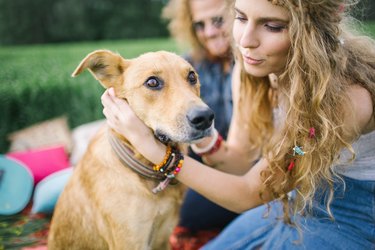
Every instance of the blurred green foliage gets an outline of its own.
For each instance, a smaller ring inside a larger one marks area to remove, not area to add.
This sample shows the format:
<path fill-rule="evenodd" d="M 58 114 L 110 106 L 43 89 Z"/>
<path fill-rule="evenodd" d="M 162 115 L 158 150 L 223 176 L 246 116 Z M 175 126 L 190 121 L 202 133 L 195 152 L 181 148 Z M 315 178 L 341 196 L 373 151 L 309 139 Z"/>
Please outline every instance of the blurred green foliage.
<path fill-rule="evenodd" d="M 126 58 L 133 58 L 147 51 L 165 50 L 177 52 L 176 44 L 171 39 L 144 39 L 140 40 L 129 40 L 88 43 L 77 43 L 58 45 L 45 45 L 0 47 L 1 66 L 0 71 L 0 101 L 1 105 L 0 126 L 0 153 L 5 153 L 9 146 L 7 134 L 38 122 L 62 115 L 68 115 L 69 123 L 71 128 L 87 122 L 103 118 L 100 97 L 104 89 L 87 71 L 75 78 L 71 78 L 71 74 L 85 56 L 96 49 L 109 49 L 120 54 Z"/>
<path fill-rule="evenodd" d="M 0 44 L 24 44 L 47 43 L 74 41 L 87 41 L 117 39 L 125 39 L 167 37 L 168 33 L 165 24 L 160 17 L 161 11 L 165 1 L 161 0 L 82 0 L 78 1 L 74 0 L 35 0 L 31 1 L 27 0 L 0 0 Z"/>
<path fill-rule="evenodd" d="M 375 21 L 369 21 L 362 25 L 362 29 L 363 33 L 365 33 L 374 38 L 375 38 Z"/>
<path fill-rule="evenodd" d="M 161 11 L 168 0 L 82 0 L 78 1 L 74 0 L 35 0 L 31 1 L 27 0 L 0 0 L 0 44 L 9 44 L 7 45 L 22 44 L 59 43 L 63 42 L 80 41 L 91 41 L 115 39 L 125 39 L 167 37 L 168 33 L 165 22 L 161 18 Z M 359 4 L 348 7 L 348 10 L 358 19 L 364 21 L 375 20 L 375 0 L 360 0 Z"/>

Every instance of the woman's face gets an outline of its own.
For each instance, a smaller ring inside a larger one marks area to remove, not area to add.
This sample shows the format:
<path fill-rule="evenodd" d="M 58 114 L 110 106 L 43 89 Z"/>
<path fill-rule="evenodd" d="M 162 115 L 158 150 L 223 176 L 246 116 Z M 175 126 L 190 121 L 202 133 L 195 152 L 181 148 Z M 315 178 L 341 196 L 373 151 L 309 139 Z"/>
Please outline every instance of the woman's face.
<path fill-rule="evenodd" d="M 235 17 L 233 29 L 233 35 L 235 43 L 239 50 L 242 56 L 244 67 L 246 72 L 257 77 L 261 77 L 266 76 L 271 73 L 278 75 L 283 71 L 285 67 L 290 46 L 290 40 L 288 34 L 288 29 L 289 17 L 286 9 L 272 4 L 267 0 L 235 0 Z"/>
<path fill-rule="evenodd" d="M 225 8 L 225 4 L 224 0 L 189 0 L 190 5 L 193 25 L 193 27 L 198 39 L 201 44 L 206 50 L 210 56 L 215 57 L 222 57 L 227 56 L 230 46 L 229 38 L 225 31 L 224 23 L 223 17 Z"/>

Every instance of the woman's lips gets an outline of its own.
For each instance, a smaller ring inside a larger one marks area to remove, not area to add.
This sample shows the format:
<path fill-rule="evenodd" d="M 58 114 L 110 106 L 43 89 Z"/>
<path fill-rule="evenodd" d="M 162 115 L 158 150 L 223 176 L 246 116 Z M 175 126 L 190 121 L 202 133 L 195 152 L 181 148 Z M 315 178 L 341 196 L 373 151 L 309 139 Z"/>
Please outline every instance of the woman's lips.
<path fill-rule="evenodd" d="M 247 56 L 243 56 L 244 61 L 248 64 L 253 65 L 257 65 L 261 64 L 264 60 L 260 60 L 254 59 L 250 57 Z"/>

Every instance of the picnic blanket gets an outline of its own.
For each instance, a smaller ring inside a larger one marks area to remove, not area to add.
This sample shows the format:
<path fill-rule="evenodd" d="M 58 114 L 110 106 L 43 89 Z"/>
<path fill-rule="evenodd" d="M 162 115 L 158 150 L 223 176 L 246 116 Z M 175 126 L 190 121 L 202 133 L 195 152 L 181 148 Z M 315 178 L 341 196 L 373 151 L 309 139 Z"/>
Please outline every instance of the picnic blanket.
<path fill-rule="evenodd" d="M 36 249 L 47 249 L 46 247 L 48 231 L 50 223 L 51 216 L 43 214 L 30 214 L 30 208 L 28 207 L 21 213 L 14 215 L 0 216 L 0 250 L 17 249 L 23 250 Z"/>

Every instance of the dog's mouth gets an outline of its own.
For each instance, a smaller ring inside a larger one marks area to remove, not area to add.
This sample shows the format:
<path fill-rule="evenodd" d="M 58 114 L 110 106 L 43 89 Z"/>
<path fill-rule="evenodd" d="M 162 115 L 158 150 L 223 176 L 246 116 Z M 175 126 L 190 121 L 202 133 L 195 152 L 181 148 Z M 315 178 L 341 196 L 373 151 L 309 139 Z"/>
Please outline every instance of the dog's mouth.
<path fill-rule="evenodd" d="M 172 140 L 165 134 L 159 131 L 155 131 L 154 134 L 157 139 L 164 144 L 166 144 Z"/>
<path fill-rule="evenodd" d="M 203 139 L 203 138 L 211 135 L 214 128 L 212 125 L 211 127 L 207 129 L 202 131 L 200 130 L 192 133 L 190 137 L 188 142 L 191 143 L 195 143 L 200 140 Z"/>
<path fill-rule="evenodd" d="M 193 143 L 200 140 L 205 137 L 211 135 L 213 130 L 213 125 L 209 128 L 204 130 L 197 130 L 191 131 L 189 135 L 188 136 L 184 136 L 180 138 L 172 138 L 161 130 L 158 130 L 154 131 L 154 134 L 157 139 L 164 144 L 173 143 Z"/>

